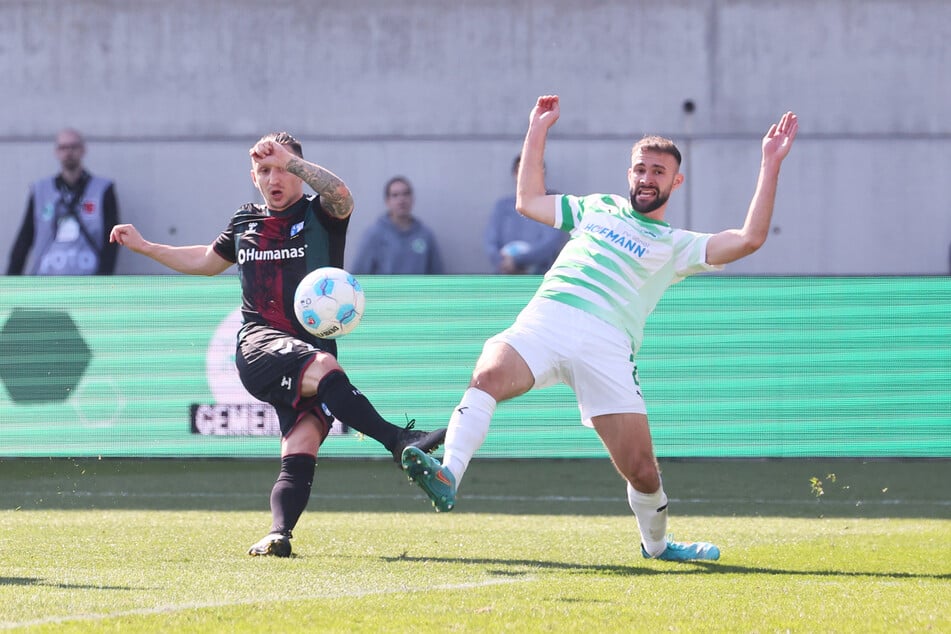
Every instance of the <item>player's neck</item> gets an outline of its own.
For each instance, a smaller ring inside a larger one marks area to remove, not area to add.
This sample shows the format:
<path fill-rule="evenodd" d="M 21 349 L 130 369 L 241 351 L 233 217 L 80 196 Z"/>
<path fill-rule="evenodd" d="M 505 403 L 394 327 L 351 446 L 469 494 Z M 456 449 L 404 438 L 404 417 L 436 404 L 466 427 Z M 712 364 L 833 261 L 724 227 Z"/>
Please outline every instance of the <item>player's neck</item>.
<path fill-rule="evenodd" d="M 287 213 L 300 203 L 304 198 L 303 194 L 299 199 L 288 205 L 279 209 L 275 209 L 267 205 L 268 215 L 283 215 Z"/>
<path fill-rule="evenodd" d="M 665 204 L 658 208 L 646 213 L 644 212 L 637 212 L 646 218 L 652 221 L 661 222 L 665 222 L 665 215 L 667 206 L 667 202 Z"/>

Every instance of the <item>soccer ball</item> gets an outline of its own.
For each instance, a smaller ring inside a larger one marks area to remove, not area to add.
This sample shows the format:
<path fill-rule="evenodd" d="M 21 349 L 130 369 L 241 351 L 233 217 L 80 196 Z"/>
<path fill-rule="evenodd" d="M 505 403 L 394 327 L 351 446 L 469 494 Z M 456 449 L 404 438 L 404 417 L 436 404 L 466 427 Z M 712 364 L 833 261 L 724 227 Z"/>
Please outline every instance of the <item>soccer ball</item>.
<path fill-rule="evenodd" d="M 365 294 L 356 278 L 343 269 L 332 267 L 321 267 L 307 274 L 298 285 L 294 298 L 295 315 L 305 330 L 319 338 L 332 339 L 344 336 L 354 330 L 361 321 L 365 305 Z"/>
<path fill-rule="evenodd" d="M 521 240 L 515 240 L 507 243 L 500 249 L 499 254 L 504 257 L 507 256 L 514 258 L 524 254 L 531 250 L 531 246 L 528 242 Z M 522 274 L 531 272 L 525 266 L 516 268 L 516 270 L 510 272 L 520 273 Z"/>
<path fill-rule="evenodd" d="M 500 254 L 514 257 L 526 253 L 531 250 L 531 246 L 528 242 L 521 240 L 516 240 L 506 243 L 500 250 Z"/>

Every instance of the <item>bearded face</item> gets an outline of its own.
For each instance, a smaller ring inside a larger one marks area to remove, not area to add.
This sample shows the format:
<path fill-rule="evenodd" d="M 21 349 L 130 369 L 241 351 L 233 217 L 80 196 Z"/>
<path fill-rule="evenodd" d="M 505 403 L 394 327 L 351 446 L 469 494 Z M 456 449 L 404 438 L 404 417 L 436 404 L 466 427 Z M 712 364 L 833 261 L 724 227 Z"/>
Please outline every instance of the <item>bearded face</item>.
<path fill-rule="evenodd" d="M 57 157 L 61 164 L 62 169 L 68 172 L 77 170 L 81 167 L 85 149 L 83 138 L 77 132 L 70 130 L 64 130 L 57 135 L 55 148 Z"/>
<path fill-rule="evenodd" d="M 669 154 L 650 150 L 638 150 L 632 157 L 632 165 L 629 171 L 630 200 L 633 208 L 641 214 L 649 214 L 663 208 L 672 193 L 683 181 L 683 177 L 679 172 L 679 165 L 676 159 Z"/>
<path fill-rule="evenodd" d="M 663 206 L 669 199 L 673 186 L 669 186 L 666 190 L 660 190 L 658 187 L 649 185 L 640 185 L 630 190 L 630 198 L 633 208 L 641 214 L 649 214 Z"/>

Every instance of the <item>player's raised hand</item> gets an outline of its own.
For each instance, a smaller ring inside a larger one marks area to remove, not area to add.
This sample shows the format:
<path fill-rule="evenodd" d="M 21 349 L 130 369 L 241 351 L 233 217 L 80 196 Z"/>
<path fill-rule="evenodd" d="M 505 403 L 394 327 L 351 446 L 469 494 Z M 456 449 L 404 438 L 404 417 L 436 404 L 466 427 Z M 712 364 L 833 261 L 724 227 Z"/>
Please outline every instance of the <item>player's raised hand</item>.
<path fill-rule="evenodd" d="M 536 104 L 533 108 L 530 115 L 530 125 L 540 124 L 546 129 L 550 128 L 558 119 L 560 115 L 559 97 L 556 95 L 543 95 L 538 98 Z"/>
<path fill-rule="evenodd" d="M 248 151 L 253 161 L 271 167 L 277 167 L 284 168 L 293 155 L 282 144 L 269 140 L 258 142 Z"/>
<path fill-rule="evenodd" d="M 786 112 L 780 119 L 778 123 L 773 124 L 763 139 L 762 146 L 763 158 L 767 160 L 782 161 L 788 154 L 798 131 L 798 118 L 793 112 Z"/>

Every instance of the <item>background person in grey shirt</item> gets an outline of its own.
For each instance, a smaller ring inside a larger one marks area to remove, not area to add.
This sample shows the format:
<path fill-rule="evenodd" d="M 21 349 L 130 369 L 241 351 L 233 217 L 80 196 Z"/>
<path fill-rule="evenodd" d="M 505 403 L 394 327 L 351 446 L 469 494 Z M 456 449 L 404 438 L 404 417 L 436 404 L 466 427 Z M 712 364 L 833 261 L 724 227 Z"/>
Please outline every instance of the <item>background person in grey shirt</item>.
<path fill-rule="evenodd" d="M 412 214 L 414 200 L 412 184 L 405 176 L 395 176 L 385 183 L 384 198 L 387 211 L 364 234 L 350 272 L 354 274 L 443 274 L 444 268 L 435 236 L 432 231 Z"/>
<path fill-rule="evenodd" d="M 500 199 L 496 202 L 484 233 L 484 249 L 495 273 L 506 274 L 544 274 L 555 260 L 568 238 L 568 234 L 552 227 L 541 224 L 523 216 L 516 211 L 514 194 Z M 514 160 L 512 166 L 513 181 L 517 176 L 520 160 L 519 154 Z M 556 193 L 550 189 L 547 193 Z"/>

